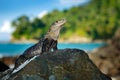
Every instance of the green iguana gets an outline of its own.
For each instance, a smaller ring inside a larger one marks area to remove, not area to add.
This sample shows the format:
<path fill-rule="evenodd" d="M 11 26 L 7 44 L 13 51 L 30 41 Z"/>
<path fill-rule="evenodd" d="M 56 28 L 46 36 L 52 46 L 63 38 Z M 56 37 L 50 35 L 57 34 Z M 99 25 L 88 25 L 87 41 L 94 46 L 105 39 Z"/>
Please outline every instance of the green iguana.
<path fill-rule="evenodd" d="M 44 38 L 41 38 L 38 43 L 37 43 L 31 47 L 26 50 L 25 50 L 23 54 L 19 56 L 15 63 L 15 67 L 10 71 L 4 73 L 3 76 L 2 80 L 6 80 L 13 74 L 19 71 L 20 70 L 32 60 L 36 58 L 38 56 L 42 54 L 43 52 L 50 51 L 53 49 L 53 50 L 57 50 L 57 40 L 59 36 L 60 31 L 65 23 L 66 23 L 66 20 L 64 19 L 56 21 L 55 22 L 51 24 L 50 28 L 46 35 L 45 34 Z"/>

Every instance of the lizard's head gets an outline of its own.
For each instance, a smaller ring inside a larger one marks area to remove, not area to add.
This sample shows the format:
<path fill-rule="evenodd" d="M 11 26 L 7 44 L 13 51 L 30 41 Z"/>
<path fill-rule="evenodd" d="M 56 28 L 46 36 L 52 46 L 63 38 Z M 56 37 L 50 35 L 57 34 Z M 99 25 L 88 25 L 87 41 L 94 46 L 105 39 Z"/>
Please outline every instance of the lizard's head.
<path fill-rule="evenodd" d="M 54 31 L 56 31 L 61 29 L 66 22 L 66 19 L 60 19 L 62 20 L 58 20 L 53 23 L 52 22 L 51 29 Z"/>
<path fill-rule="evenodd" d="M 58 20 L 51 24 L 51 26 L 48 33 L 44 36 L 47 38 L 51 38 L 55 40 L 57 40 L 59 36 L 59 33 L 61 29 L 66 22 L 66 20 L 64 19 L 60 19 L 62 20 Z"/>

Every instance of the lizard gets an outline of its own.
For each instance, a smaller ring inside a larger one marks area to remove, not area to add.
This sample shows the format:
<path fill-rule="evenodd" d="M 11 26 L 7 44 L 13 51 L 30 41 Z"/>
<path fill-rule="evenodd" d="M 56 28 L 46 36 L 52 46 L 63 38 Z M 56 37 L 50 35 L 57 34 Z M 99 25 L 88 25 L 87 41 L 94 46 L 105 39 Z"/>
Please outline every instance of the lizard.
<path fill-rule="evenodd" d="M 44 52 L 51 51 L 53 49 L 54 51 L 58 49 L 57 46 L 58 41 L 57 41 L 59 37 L 60 32 L 63 27 L 63 26 L 66 22 L 66 19 L 60 19 L 62 20 L 58 20 L 52 23 L 48 31 L 44 37 L 39 40 L 39 42 L 25 50 L 22 55 L 19 56 L 15 62 L 15 67 L 10 71 L 9 72 L 2 80 L 6 80 L 13 74 L 17 72 L 27 65 L 27 64 L 38 56 L 39 56 Z"/>

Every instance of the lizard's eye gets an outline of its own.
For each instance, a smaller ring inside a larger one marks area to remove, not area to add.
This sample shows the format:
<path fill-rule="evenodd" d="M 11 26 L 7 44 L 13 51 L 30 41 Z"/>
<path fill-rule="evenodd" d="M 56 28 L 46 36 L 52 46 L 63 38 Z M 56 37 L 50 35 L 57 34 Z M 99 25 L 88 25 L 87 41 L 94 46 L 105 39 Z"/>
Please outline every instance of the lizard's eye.
<path fill-rule="evenodd" d="M 58 21 L 55 22 L 58 23 Z"/>

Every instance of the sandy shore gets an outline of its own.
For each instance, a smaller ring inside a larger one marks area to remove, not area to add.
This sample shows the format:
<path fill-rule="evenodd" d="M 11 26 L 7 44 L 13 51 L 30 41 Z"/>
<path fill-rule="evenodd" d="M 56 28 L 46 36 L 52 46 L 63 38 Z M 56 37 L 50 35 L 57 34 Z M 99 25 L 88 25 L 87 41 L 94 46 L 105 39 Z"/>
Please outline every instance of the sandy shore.
<path fill-rule="evenodd" d="M 100 43 L 105 41 L 102 40 L 95 40 L 93 41 L 91 38 L 85 37 L 72 36 L 72 37 L 66 39 L 64 38 L 59 38 L 58 41 L 60 43 L 89 43 L 93 42 Z M 36 43 L 40 40 L 29 39 L 29 40 L 24 39 L 18 40 L 13 39 L 9 42 L 12 43 L 27 43 L 25 44 L 30 43 Z"/>

